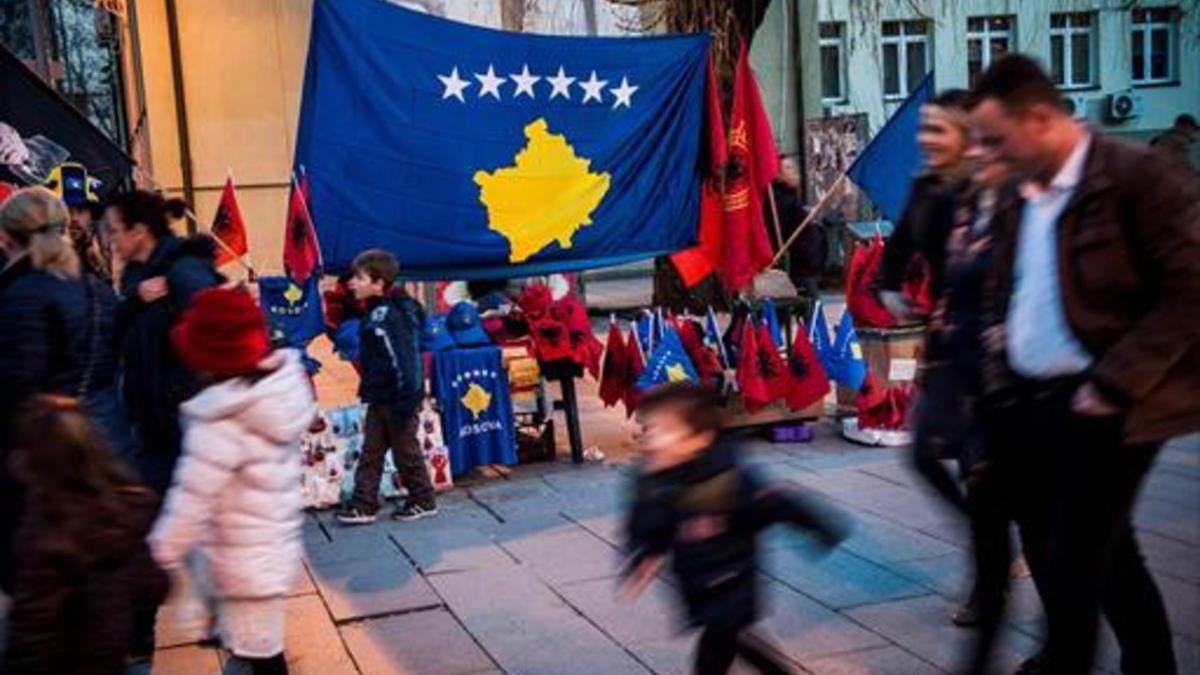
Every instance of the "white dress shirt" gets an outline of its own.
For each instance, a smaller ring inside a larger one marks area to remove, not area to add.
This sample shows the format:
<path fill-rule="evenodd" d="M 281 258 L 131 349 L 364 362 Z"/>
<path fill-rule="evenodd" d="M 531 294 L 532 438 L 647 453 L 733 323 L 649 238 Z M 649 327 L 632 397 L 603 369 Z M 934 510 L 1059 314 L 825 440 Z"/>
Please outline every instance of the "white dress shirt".
<path fill-rule="evenodd" d="M 1006 340 L 1010 364 L 1018 374 L 1031 379 L 1047 379 L 1081 373 L 1091 365 L 1093 358 L 1078 341 L 1067 321 L 1060 285 L 1057 244 L 1058 221 L 1082 179 L 1085 162 L 1091 142 L 1091 135 L 1085 133 L 1048 187 L 1026 186 L 1024 205 L 1015 258 L 1013 292 L 1006 323 Z"/>

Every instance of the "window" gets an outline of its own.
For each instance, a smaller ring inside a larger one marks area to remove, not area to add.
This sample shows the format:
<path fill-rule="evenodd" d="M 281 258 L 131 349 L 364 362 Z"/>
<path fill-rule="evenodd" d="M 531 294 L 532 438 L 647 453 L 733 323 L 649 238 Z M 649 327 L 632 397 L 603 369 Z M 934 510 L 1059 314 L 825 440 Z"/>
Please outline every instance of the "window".
<path fill-rule="evenodd" d="M 928 70 L 929 40 L 928 22 L 922 21 L 892 21 L 883 23 L 882 36 L 885 99 L 902 99 L 917 88 Z"/>
<path fill-rule="evenodd" d="M 845 48 L 844 23 L 821 23 L 819 27 L 820 35 L 819 43 L 822 78 L 822 102 L 828 104 L 834 104 L 844 102 L 847 97 L 845 76 L 846 70 L 844 61 L 846 52 Z"/>
<path fill-rule="evenodd" d="M 1053 80 L 1062 89 L 1094 87 L 1098 84 L 1096 77 L 1096 59 L 1097 53 L 1095 19 L 1094 13 L 1079 12 L 1051 14 L 1051 65 Z"/>
<path fill-rule="evenodd" d="M 1011 17 L 997 16 L 993 17 L 972 17 L 968 19 L 967 50 L 969 82 L 973 86 L 979 75 L 989 67 L 994 60 L 1011 51 L 1013 43 L 1013 29 L 1014 21 Z"/>
<path fill-rule="evenodd" d="M 1166 83 L 1176 81 L 1175 62 L 1177 31 L 1177 10 L 1172 8 L 1133 9 L 1132 16 L 1131 51 L 1132 83 L 1140 85 Z"/>

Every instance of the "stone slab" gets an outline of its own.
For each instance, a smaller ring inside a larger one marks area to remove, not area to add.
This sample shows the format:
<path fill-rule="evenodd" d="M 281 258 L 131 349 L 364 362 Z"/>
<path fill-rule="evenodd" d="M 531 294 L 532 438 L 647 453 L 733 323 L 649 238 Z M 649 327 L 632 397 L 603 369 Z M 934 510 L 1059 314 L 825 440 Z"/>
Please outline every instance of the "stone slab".
<path fill-rule="evenodd" d="M 493 540 L 492 535 L 477 528 L 453 525 L 447 527 L 410 529 L 405 531 L 394 531 L 393 537 L 407 556 L 414 561 L 423 573 L 430 574 L 464 571 L 483 568 L 513 566 L 514 562 Z"/>
<path fill-rule="evenodd" d="M 216 649 L 198 647 L 193 645 L 164 649 L 160 649 L 155 653 L 153 663 L 153 675 L 219 675 L 222 671 L 222 665 Z"/>
<path fill-rule="evenodd" d="M 617 573 L 620 562 L 618 551 L 611 545 L 579 527 L 567 532 L 537 533 L 511 538 L 502 538 L 499 544 L 515 558 L 549 583 L 556 585 L 586 580 L 610 577 Z"/>
<path fill-rule="evenodd" d="M 429 584 L 408 561 L 402 558 L 398 553 L 392 556 L 309 564 L 313 579 L 335 622 L 437 606 L 440 601 Z"/>
<path fill-rule="evenodd" d="M 765 570 L 769 576 L 833 609 L 839 609 L 926 594 L 928 590 L 916 583 L 869 561 L 838 549 L 823 558 L 817 558 L 791 548 L 768 552 Z"/>
<path fill-rule="evenodd" d="M 619 596 L 615 579 L 600 579 L 566 585 L 557 590 L 568 603 L 620 644 L 627 647 L 643 643 L 669 642 L 679 634 L 681 629 L 680 602 L 676 590 L 661 580 L 654 580 L 640 598 L 630 601 Z"/>
<path fill-rule="evenodd" d="M 899 647 L 893 646 L 886 646 L 841 654 L 822 658 L 802 661 L 802 665 L 814 675 L 939 675 L 942 671 Z"/>
<path fill-rule="evenodd" d="M 954 606 L 939 596 L 931 595 L 854 608 L 845 612 L 849 617 L 941 669 L 950 672 L 958 672 L 972 633 L 953 629 L 946 619 Z M 1037 651 L 1038 645 L 1033 639 L 1021 632 L 1006 630 L 1000 639 L 994 656 L 997 672 L 1012 672 L 1021 661 Z"/>
<path fill-rule="evenodd" d="M 494 663 L 448 611 L 436 609 L 348 624 L 341 628 L 341 634 L 363 675 L 466 675 L 491 671 L 496 667 Z"/>
<path fill-rule="evenodd" d="M 337 631 L 321 599 L 315 594 L 288 599 L 285 651 L 291 675 L 353 675 L 358 672 Z"/>
<path fill-rule="evenodd" d="M 884 639 L 809 598 L 779 583 L 769 583 L 762 589 L 766 604 L 765 618 L 758 629 L 762 635 L 779 647 L 781 651 L 794 660 L 802 663 L 805 659 L 888 644 Z"/>

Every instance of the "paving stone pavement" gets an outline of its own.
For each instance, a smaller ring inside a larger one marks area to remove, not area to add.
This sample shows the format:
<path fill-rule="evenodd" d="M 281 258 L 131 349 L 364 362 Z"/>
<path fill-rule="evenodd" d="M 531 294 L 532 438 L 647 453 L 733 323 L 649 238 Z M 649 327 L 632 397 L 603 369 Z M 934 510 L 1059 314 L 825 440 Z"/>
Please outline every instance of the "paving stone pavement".
<path fill-rule="evenodd" d="M 294 673 L 318 675 L 558 675 L 687 674 L 696 636 L 678 633 L 673 584 L 664 574 L 636 604 L 620 600 L 615 592 L 625 475 L 622 466 L 553 464 L 518 467 L 505 477 L 468 481 L 441 499 L 439 517 L 406 524 L 381 521 L 364 528 L 342 529 L 324 512 L 305 516 L 305 573 L 288 600 L 288 657 Z M 791 482 L 854 519 L 853 535 L 833 554 L 818 558 L 802 534 L 783 529 L 771 530 L 764 542 L 763 592 L 767 613 L 758 629 L 793 663 L 797 671 L 827 675 L 926 675 L 951 672 L 970 633 L 951 626 L 947 618 L 970 578 L 965 529 L 909 474 L 901 451 L 861 448 L 844 443 L 825 429 L 808 445 L 759 447 L 750 453 L 773 477 Z M 1181 673 L 1200 673 L 1200 435 L 1176 440 L 1164 450 L 1145 489 L 1135 518 L 1145 555 L 1160 584 L 1171 615 Z M 216 675 L 227 659 L 175 625 L 175 607 L 163 608 L 155 675 Z M 1041 631 L 1040 608 L 1030 579 L 1014 579 L 1009 618 L 998 660 L 1007 669 L 1037 649 Z M 1118 651 L 1106 628 L 1097 672 L 1117 672 Z"/>

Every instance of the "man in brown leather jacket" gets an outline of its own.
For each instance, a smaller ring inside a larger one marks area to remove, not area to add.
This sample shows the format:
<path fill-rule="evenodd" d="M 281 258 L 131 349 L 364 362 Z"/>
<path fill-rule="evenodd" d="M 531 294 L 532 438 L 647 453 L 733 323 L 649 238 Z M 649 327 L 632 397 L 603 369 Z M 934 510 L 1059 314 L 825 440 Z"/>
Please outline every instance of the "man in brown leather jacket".
<path fill-rule="evenodd" d="M 1101 608 L 1117 634 L 1125 673 L 1176 673 L 1170 631 L 1160 595 L 1141 557 L 1130 521 L 1139 487 L 1164 441 L 1200 429 L 1200 194 L 1197 180 L 1150 151 L 1105 136 L 1075 122 L 1062 106 L 1059 92 L 1033 60 L 1017 55 L 1000 60 L 980 79 L 973 94 L 971 121 L 988 158 L 1009 162 L 1027 181 L 998 205 L 993 224 L 996 260 L 985 301 L 985 385 L 987 406 L 1027 556 L 1048 617 L 1047 645 L 1036 671 L 1072 675 L 1090 672 Z"/>

